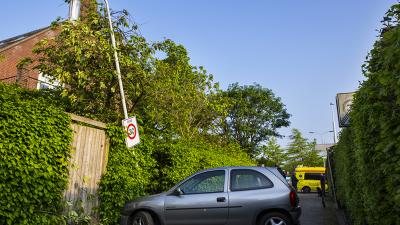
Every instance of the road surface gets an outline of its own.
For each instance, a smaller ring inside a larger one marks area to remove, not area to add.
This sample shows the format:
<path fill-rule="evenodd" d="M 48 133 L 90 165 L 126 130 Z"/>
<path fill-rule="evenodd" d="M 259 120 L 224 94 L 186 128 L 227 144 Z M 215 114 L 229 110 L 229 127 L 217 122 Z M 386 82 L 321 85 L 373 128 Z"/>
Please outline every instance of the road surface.
<path fill-rule="evenodd" d="M 309 193 L 307 194 L 299 193 L 301 208 L 302 206 L 302 214 L 300 219 L 301 225 L 339 225 L 334 204 L 331 199 L 327 196 L 326 204 L 326 208 L 323 209 L 321 199 L 316 193 Z"/>

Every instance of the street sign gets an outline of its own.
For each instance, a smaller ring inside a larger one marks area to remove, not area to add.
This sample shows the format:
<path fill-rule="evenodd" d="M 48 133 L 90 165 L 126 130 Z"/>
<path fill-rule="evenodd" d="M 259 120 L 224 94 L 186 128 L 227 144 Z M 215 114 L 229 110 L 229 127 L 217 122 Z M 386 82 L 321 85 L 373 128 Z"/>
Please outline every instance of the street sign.
<path fill-rule="evenodd" d="M 354 92 L 349 92 L 351 93 L 338 93 L 336 97 L 336 102 L 338 119 L 339 127 L 345 127 L 349 126 L 350 121 L 349 114 L 352 105 Z"/>
<path fill-rule="evenodd" d="M 129 149 L 130 148 L 136 145 L 140 142 L 138 128 L 137 124 L 136 117 L 131 117 L 133 118 L 130 118 L 122 120 L 122 123 L 127 136 L 126 137 L 126 145 Z"/>

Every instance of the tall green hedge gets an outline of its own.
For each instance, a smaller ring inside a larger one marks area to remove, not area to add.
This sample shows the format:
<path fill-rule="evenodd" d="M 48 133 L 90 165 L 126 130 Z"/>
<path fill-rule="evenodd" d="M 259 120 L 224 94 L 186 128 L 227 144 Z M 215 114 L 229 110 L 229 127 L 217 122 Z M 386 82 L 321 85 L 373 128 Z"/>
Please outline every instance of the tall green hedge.
<path fill-rule="evenodd" d="M 400 43 L 400 4 L 395 4 L 388 12 L 384 18 L 381 35 L 370 54 L 363 69 L 364 74 L 367 79 L 361 84 L 359 89 L 356 93 L 350 116 L 351 120 L 351 126 L 342 132 L 340 139 L 335 151 L 335 159 L 337 170 L 338 195 L 350 213 L 355 224 L 399 224 L 400 218 Z"/>
<path fill-rule="evenodd" d="M 64 113 L 62 108 L 53 104 L 49 97 L 38 92 L 24 90 L 14 86 L 5 85 L 0 83 L 0 224 L 61 224 L 59 213 L 61 206 L 62 193 L 66 186 L 68 174 L 68 163 L 72 133 L 70 129 L 70 117 Z"/>
<path fill-rule="evenodd" d="M 359 182 L 363 173 L 357 165 L 356 162 L 354 137 L 354 133 L 352 129 L 343 129 L 340 135 L 340 140 L 337 146 L 335 146 L 335 151 L 334 155 L 335 163 L 334 165 L 335 169 L 335 176 L 337 191 L 337 197 L 340 201 L 341 205 L 343 205 L 347 210 L 352 219 L 355 220 L 355 224 L 361 224 L 364 222 L 364 218 L 365 212 L 362 199 L 361 188 Z"/>

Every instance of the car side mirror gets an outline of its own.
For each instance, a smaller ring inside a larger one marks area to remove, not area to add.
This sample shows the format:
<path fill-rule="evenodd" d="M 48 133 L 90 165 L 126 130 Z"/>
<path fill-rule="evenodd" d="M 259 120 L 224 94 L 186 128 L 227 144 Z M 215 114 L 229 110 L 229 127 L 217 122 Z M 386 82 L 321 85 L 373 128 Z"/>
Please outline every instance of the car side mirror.
<path fill-rule="evenodd" d="M 178 187 L 178 188 L 174 190 L 173 194 L 179 196 L 183 194 L 184 194 L 182 190 Z"/>

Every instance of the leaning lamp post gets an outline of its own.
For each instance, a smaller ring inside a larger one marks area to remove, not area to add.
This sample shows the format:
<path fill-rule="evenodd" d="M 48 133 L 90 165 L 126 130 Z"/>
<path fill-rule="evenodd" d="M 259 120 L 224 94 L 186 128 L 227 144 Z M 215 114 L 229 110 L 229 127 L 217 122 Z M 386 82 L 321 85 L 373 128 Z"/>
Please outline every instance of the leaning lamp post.
<path fill-rule="evenodd" d="M 126 135 L 125 141 L 128 148 L 133 147 L 140 143 L 138 128 L 136 117 L 128 118 L 128 116 L 125 98 L 122 80 L 118 55 L 114 31 L 112 23 L 110 9 L 108 0 L 104 0 L 105 4 L 106 11 L 109 23 L 110 33 L 112 46 L 114 54 L 115 64 L 121 97 L 122 105 L 124 116 L 124 120 L 122 120 L 122 125 L 125 129 Z M 70 0 L 70 20 L 73 22 L 77 20 L 79 16 L 80 12 L 80 0 Z"/>
<path fill-rule="evenodd" d="M 112 45 L 114 52 L 115 63 L 118 79 L 119 86 L 122 104 L 123 108 L 124 118 L 128 120 L 128 116 L 126 104 L 124 93 L 123 85 L 121 75 L 119 61 L 116 44 L 114 32 L 111 18 L 108 0 L 104 0 L 106 7 L 107 14 L 109 22 L 110 30 Z"/>
<path fill-rule="evenodd" d="M 109 6 L 108 0 L 104 0 L 106 7 L 107 14 L 110 28 L 110 30 L 112 45 L 114 52 L 115 63 L 118 79 L 123 110 L 124 116 L 124 120 L 122 120 L 122 126 L 123 126 L 125 130 L 127 135 L 125 139 L 126 146 L 129 148 L 133 147 L 136 145 L 140 143 L 139 133 L 137 123 L 136 117 L 130 118 L 128 118 L 128 116 L 122 81 L 119 62 L 116 44 L 114 32 L 112 24 L 111 16 Z"/>

